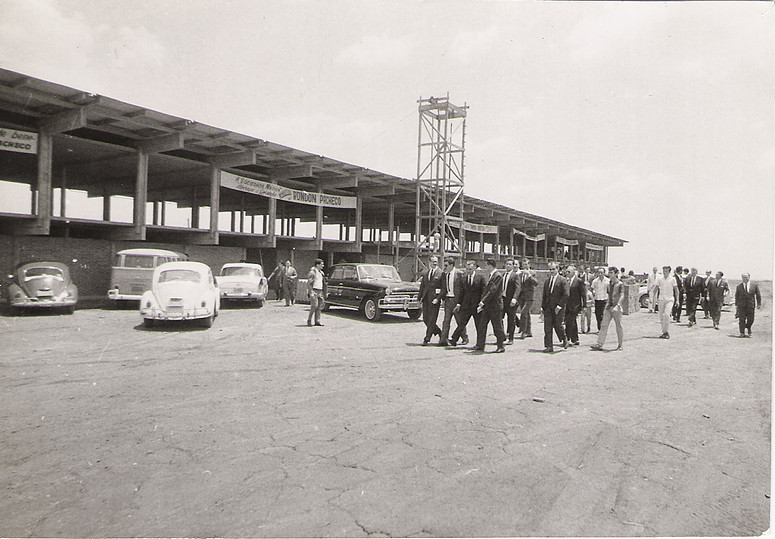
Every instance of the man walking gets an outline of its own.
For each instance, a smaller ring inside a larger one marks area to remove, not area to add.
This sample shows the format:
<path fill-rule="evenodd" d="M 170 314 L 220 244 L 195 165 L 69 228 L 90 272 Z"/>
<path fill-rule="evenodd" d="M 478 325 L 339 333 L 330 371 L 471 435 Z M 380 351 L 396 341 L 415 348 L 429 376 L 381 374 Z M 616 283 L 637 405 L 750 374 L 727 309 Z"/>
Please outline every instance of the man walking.
<path fill-rule="evenodd" d="M 496 352 L 499 353 L 505 352 L 504 344 L 505 334 L 502 325 L 502 296 L 503 278 L 497 271 L 494 259 L 487 259 L 485 263 L 485 269 L 488 273 L 488 277 L 484 287 L 482 296 L 477 308 L 481 315 L 477 328 L 477 341 L 475 349 L 480 351 L 484 351 L 488 324 L 491 323 L 496 337 Z"/>
<path fill-rule="evenodd" d="M 548 265 L 552 275 L 545 281 L 543 290 L 542 307 L 544 326 L 544 352 L 549 353 L 553 352 L 553 331 L 555 332 L 562 343 L 563 348 L 567 348 L 568 342 L 563 325 L 565 308 L 568 298 L 568 284 L 566 279 L 559 274 L 559 268 L 557 264 L 553 262 Z"/>
<path fill-rule="evenodd" d="M 456 321 L 458 325 L 451 337 L 450 346 L 456 346 L 458 339 L 462 338 L 461 345 L 467 345 L 469 341 L 466 329 L 469 320 L 473 317 L 475 327 L 478 333 L 480 314 L 477 309 L 482 296 L 483 290 L 485 284 L 483 276 L 476 271 L 476 264 L 473 260 L 466 261 L 466 272 L 463 280 L 462 293 L 459 305 L 459 317 Z"/>
<path fill-rule="evenodd" d="M 662 332 L 659 338 L 669 339 L 669 324 L 672 313 L 673 306 L 678 297 L 679 292 L 675 277 L 671 275 L 671 270 L 670 266 L 663 266 L 663 273 L 657 277 L 655 285 L 658 301 L 658 309 Z"/>
<path fill-rule="evenodd" d="M 519 275 L 520 283 L 520 289 L 518 295 L 520 336 L 520 340 L 528 337 L 532 337 L 531 328 L 531 316 L 530 312 L 534 297 L 534 290 L 538 283 L 534 271 L 530 269 L 530 259 L 524 258 L 522 264 L 522 269 Z"/>
<path fill-rule="evenodd" d="M 720 317 L 725 295 L 729 293 L 729 287 L 727 282 L 723 278 L 723 272 L 717 271 L 715 278 L 709 278 L 706 285 L 707 301 L 713 324 L 713 329 L 719 330 Z"/>
<path fill-rule="evenodd" d="M 505 272 L 503 284 L 503 316 L 505 316 L 507 321 L 506 330 L 507 340 L 506 344 L 513 344 L 515 329 L 518 322 L 517 311 L 517 300 L 519 289 L 518 272 L 515 266 L 515 261 L 510 259 L 505 262 Z"/>
<path fill-rule="evenodd" d="M 703 310 L 704 314 L 704 319 L 710 318 L 709 314 L 710 310 L 708 295 L 708 286 L 712 279 L 713 279 L 711 270 L 707 270 L 705 277 L 703 280 L 703 292 L 701 302 L 701 306 Z"/>
<path fill-rule="evenodd" d="M 579 345 L 579 341 L 577 317 L 586 306 L 586 287 L 582 279 L 578 277 L 575 265 L 569 265 L 566 270 L 566 276 L 568 280 L 568 286 L 569 294 L 566 306 L 564 319 L 566 336 L 572 345 Z"/>
<path fill-rule="evenodd" d="M 310 308 L 307 323 L 308 326 L 312 326 L 314 316 L 314 326 L 324 326 L 320 321 L 322 309 L 324 305 L 324 292 L 325 276 L 323 272 L 324 260 L 317 258 L 307 277 L 307 282 L 310 300 Z"/>
<path fill-rule="evenodd" d="M 452 319 L 454 315 L 458 327 L 460 327 L 460 302 L 462 298 L 463 276 L 455 267 L 455 260 L 451 257 L 445 257 L 444 262 L 444 272 L 442 278 L 442 296 L 444 304 L 444 315 L 439 344 L 441 346 L 449 346 L 448 338 L 449 336 Z"/>
<path fill-rule="evenodd" d="M 437 325 L 437 321 L 440 307 L 442 270 L 438 267 L 438 256 L 432 255 L 429 259 L 430 268 L 422 273 L 418 297 L 422 305 L 423 315 L 423 321 L 426 327 L 426 332 L 423 341 L 423 346 L 427 345 L 434 335 L 440 335 L 441 331 Z"/>
<path fill-rule="evenodd" d="M 609 279 L 606 277 L 604 268 L 599 268 L 597 271 L 597 277 L 593 280 L 591 285 L 593 293 L 596 322 L 598 333 L 600 330 L 608 297 L 608 293 Z"/>
<path fill-rule="evenodd" d="M 672 315 L 675 322 L 680 322 L 682 311 L 684 299 L 684 290 L 683 269 L 681 266 L 677 266 L 674 275 L 679 291 L 678 299 L 676 301 L 673 307 L 673 311 Z"/>
<path fill-rule="evenodd" d="M 659 276 L 658 269 L 655 265 L 652 269 L 652 273 L 648 275 L 647 282 L 647 290 L 649 297 L 649 313 L 654 312 L 657 307 L 657 291 L 656 282 Z"/>
<path fill-rule="evenodd" d="M 598 339 L 596 344 L 591 346 L 591 348 L 598 351 L 602 350 L 606 339 L 607 333 L 611 320 L 615 321 L 618 344 L 616 350 L 622 350 L 623 346 L 623 330 L 621 322 L 623 313 L 622 302 L 624 295 L 622 283 L 618 280 L 618 271 L 616 267 L 609 267 L 609 288 L 608 299 L 605 308 L 602 325 L 598 335 Z"/>
<path fill-rule="evenodd" d="M 282 280 L 283 293 L 287 306 L 293 305 L 295 303 L 296 289 L 297 271 L 291 264 L 291 260 L 286 260 L 284 269 L 281 274 Z"/>
<path fill-rule="evenodd" d="M 754 322 L 755 314 L 755 308 L 761 308 L 761 295 L 758 284 L 750 282 L 750 276 L 747 272 L 741 275 L 742 283 L 737 286 L 736 290 L 735 301 L 740 333 L 740 337 L 751 337 L 751 328 Z M 747 328 L 748 334 L 744 334 Z"/>
<path fill-rule="evenodd" d="M 704 284 L 702 278 L 697 275 L 697 268 L 691 268 L 691 272 L 688 278 L 684 279 L 687 315 L 689 322 L 689 327 L 696 325 L 696 310 L 699 303 L 700 299 L 703 294 Z"/>

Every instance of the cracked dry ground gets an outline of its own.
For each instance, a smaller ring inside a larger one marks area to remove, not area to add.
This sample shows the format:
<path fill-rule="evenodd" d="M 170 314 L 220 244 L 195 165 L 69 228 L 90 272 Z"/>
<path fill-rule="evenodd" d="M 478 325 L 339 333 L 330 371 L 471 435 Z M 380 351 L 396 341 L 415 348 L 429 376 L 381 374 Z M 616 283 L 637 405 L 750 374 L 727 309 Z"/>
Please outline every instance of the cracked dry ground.
<path fill-rule="evenodd" d="M 324 316 L 325 328 L 306 328 L 306 306 L 224 309 L 211 330 L 174 326 L 143 330 L 136 311 L 79 310 L 72 316 L 0 317 L 0 489 L 0 536 L 608 536 L 757 535 L 769 527 L 771 368 L 770 300 L 756 322 L 753 339 L 735 339 L 732 313 L 723 313 L 722 329 L 674 327 L 671 341 L 658 340 L 658 317 L 644 312 L 625 317 L 626 339 L 624 352 L 590 352 L 595 335 L 582 335 L 582 346 L 544 356 L 536 316 L 536 337 L 509 346 L 506 354 L 477 354 L 468 350 L 418 346 L 424 326 L 403 316 L 387 316 L 378 324 L 364 322 L 357 313 L 335 310 Z"/>

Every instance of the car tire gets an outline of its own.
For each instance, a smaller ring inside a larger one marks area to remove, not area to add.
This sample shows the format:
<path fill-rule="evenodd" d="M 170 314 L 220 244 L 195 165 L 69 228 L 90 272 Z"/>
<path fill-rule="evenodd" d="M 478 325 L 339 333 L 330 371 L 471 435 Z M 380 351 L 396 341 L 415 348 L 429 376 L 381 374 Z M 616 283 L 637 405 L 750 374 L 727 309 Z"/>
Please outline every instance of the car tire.
<path fill-rule="evenodd" d="M 200 325 L 205 328 L 211 328 L 213 324 L 214 315 L 212 315 L 206 318 L 200 319 Z"/>
<path fill-rule="evenodd" d="M 378 306 L 376 301 L 372 298 L 368 298 L 364 301 L 362 309 L 363 313 L 367 320 L 374 322 L 376 322 L 380 320 L 382 313 L 382 309 Z"/>
<path fill-rule="evenodd" d="M 649 304 L 649 298 L 647 294 L 645 294 L 640 297 L 639 302 L 641 308 L 648 308 Z"/>
<path fill-rule="evenodd" d="M 264 303 L 264 301 L 263 299 L 259 299 L 258 301 L 257 299 L 257 308 L 259 308 L 263 307 Z"/>
<path fill-rule="evenodd" d="M 74 304 L 73 306 L 69 306 L 65 307 L 65 313 L 70 315 L 74 314 L 75 308 Z"/>
<path fill-rule="evenodd" d="M 407 313 L 410 319 L 415 320 L 419 320 L 421 316 L 422 312 L 422 309 L 408 309 Z"/>
<path fill-rule="evenodd" d="M 328 302 L 324 302 L 324 303 L 321 309 L 322 312 L 328 312 L 330 308 L 330 304 Z"/>
<path fill-rule="evenodd" d="M 154 327 L 155 323 L 155 320 L 153 319 L 144 318 L 143 323 L 144 323 L 144 327 L 149 328 L 150 328 Z"/>

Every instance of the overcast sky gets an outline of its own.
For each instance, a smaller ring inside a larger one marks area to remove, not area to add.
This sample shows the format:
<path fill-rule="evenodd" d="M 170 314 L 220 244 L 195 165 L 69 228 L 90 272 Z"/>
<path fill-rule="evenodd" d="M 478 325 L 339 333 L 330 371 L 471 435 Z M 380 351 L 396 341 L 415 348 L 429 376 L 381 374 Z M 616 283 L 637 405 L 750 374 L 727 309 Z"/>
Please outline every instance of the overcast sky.
<path fill-rule="evenodd" d="M 465 178 L 467 194 L 628 240 L 626 247 L 609 250 L 612 263 L 645 272 L 654 265 L 678 264 L 723 271 L 732 277 L 749 270 L 755 280 L 772 278 L 775 189 L 775 57 L 773 50 L 775 8 L 771 2 L 624 2 L 340 1 L 56 1 L 0 0 L 0 67 L 406 178 L 415 177 L 417 165 L 418 98 L 449 94 L 452 103 L 468 105 Z"/>

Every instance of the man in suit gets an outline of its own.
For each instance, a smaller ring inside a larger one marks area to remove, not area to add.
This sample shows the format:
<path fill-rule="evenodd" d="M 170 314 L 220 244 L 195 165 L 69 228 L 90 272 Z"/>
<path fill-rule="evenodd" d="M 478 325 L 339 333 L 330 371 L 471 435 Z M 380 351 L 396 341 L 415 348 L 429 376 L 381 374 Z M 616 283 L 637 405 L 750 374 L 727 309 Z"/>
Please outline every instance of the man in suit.
<path fill-rule="evenodd" d="M 689 327 L 696 325 L 696 309 L 703 294 L 704 284 L 702 277 L 698 276 L 696 268 L 691 268 L 691 273 L 684 281 L 687 315 L 689 322 Z"/>
<path fill-rule="evenodd" d="M 531 317 L 530 312 L 534 297 L 534 290 L 538 283 L 534 271 L 530 269 L 530 259 L 524 258 L 522 264 L 522 269 L 519 274 L 520 288 L 518 295 L 519 316 L 520 338 L 532 337 L 531 328 Z"/>
<path fill-rule="evenodd" d="M 705 277 L 703 280 L 703 295 L 700 304 L 703 310 L 704 314 L 704 319 L 710 318 L 710 308 L 708 296 L 708 286 L 712 279 L 713 279 L 711 270 L 707 270 Z"/>
<path fill-rule="evenodd" d="M 504 344 L 505 334 L 502 325 L 502 316 L 503 306 L 502 301 L 503 279 L 496 269 L 496 265 L 494 259 L 487 259 L 485 263 L 486 279 L 481 298 L 476 310 L 481 314 L 477 329 L 477 337 L 476 350 L 484 351 L 488 324 L 491 323 L 496 337 L 496 353 L 505 352 Z"/>
<path fill-rule="evenodd" d="M 682 266 L 677 266 L 674 275 L 677 287 L 678 287 L 678 298 L 673 307 L 672 317 L 675 322 L 680 322 L 684 299 L 684 291 L 683 270 Z"/>
<path fill-rule="evenodd" d="M 507 338 L 506 344 L 513 344 L 515 329 L 519 321 L 517 314 L 517 298 L 519 290 L 518 274 L 518 270 L 515 266 L 515 261 L 510 259 L 505 262 L 505 268 L 503 298 L 503 315 L 507 320 L 506 332 Z"/>
<path fill-rule="evenodd" d="M 444 315 L 439 345 L 442 346 L 449 346 L 448 338 L 450 333 L 451 323 L 453 315 L 455 319 L 458 327 L 460 327 L 460 303 L 462 298 L 463 278 L 463 274 L 455 268 L 455 261 L 453 257 L 445 257 L 444 262 L 444 272 L 442 275 L 442 299 L 444 306 Z M 463 337 L 467 342 L 467 336 L 464 332 Z"/>
<path fill-rule="evenodd" d="M 467 336 L 466 327 L 469 320 L 473 317 L 478 336 L 478 326 L 480 318 L 480 314 L 477 309 L 482 296 L 483 290 L 485 284 L 483 276 L 476 271 L 476 264 L 473 260 L 466 261 L 466 271 L 463 280 L 462 292 L 459 304 L 459 318 L 456 320 L 457 326 L 450 340 L 450 346 L 456 346 L 458 339 L 462 338 L 461 344 L 464 345 L 468 344 L 469 340 Z"/>
<path fill-rule="evenodd" d="M 586 286 L 583 280 L 577 275 L 577 271 L 575 265 L 571 265 L 566 268 L 566 277 L 568 280 L 568 287 L 569 293 L 564 318 L 566 338 L 574 345 L 579 345 L 577 317 L 586 306 L 587 300 L 586 295 Z"/>
<path fill-rule="evenodd" d="M 296 269 L 291 264 L 291 260 L 286 260 L 282 274 L 282 281 L 283 293 L 287 306 L 293 305 L 295 302 L 296 293 L 297 273 Z"/>
<path fill-rule="evenodd" d="M 438 256 L 432 255 L 429 259 L 429 269 L 422 272 L 419 293 L 419 299 L 422 305 L 423 315 L 423 321 L 426 326 L 426 331 L 423 343 L 424 346 L 428 344 L 434 335 L 440 335 L 441 331 L 437 324 L 441 298 L 441 284 L 442 272 L 438 265 Z"/>
<path fill-rule="evenodd" d="M 742 283 L 737 286 L 736 290 L 735 301 L 738 319 L 739 323 L 740 337 L 750 337 L 751 333 L 751 328 L 754 322 L 755 314 L 755 308 L 761 308 L 761 295 L 758 284 L 750 282 L 750 276 L 747 272 L 741 275 Z M 747 328 L 748 334 L 744 334 Z"/>
<path fill-rule="evenodd" d="M 717 271 L 715 278 L 711 277 L 707 278 L 706 286 L 707 302 L 713 323 L 713 328 L 719 330 L 720 316 L 725 296 L 729 291 L 729 287 L 727 282 L 723 278 L 723 272 Z"/>
<path fill-rule="evenodd" d="M 545 281 L 543 289 L 542 308 L 544 323 L 544 343 L 545 347 L 544 352 L 550 353 L 553 352 L 553 338 L 552 331 L 556 332 L 557 336 L 562 341 L 563 348 L 567 348 L 568 344 L 563 325 L 564 321 L 564 313 L 569 293 L 567 280 L 559 274 L 559 268 L 557 263 L 552 262 L 548 265 L 551 272 L 550 277 Z"/>

